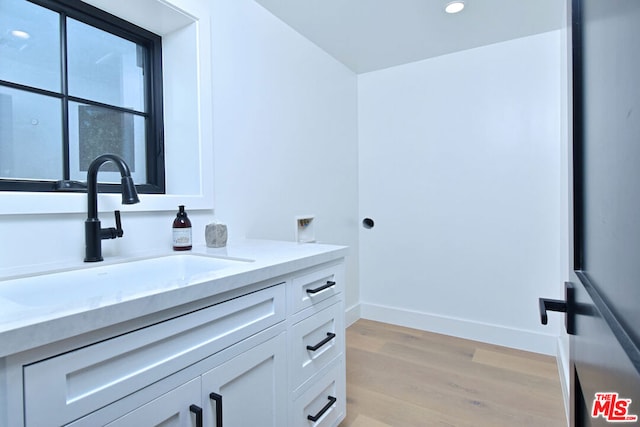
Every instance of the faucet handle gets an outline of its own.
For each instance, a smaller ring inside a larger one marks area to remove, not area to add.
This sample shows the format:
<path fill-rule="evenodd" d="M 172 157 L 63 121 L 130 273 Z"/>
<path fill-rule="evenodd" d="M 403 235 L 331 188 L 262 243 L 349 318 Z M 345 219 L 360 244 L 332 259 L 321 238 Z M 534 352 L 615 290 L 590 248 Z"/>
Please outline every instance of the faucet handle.
<path fill-rule="evenodd" d="M 114 213 L 115 217 L 116 229 L 116 236 L 119 237 L 123 237 L 123 231 L 121 221 L 120 211 L 115 209 Z"/>

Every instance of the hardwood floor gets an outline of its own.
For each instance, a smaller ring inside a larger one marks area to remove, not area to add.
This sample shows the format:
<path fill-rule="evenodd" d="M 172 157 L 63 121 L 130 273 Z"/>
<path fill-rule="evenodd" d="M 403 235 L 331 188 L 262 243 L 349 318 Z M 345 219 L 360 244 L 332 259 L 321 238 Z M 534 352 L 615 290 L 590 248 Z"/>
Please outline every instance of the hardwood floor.
<path fill-rule="evenodd" d="M 347 417 L 339 427 L 462 426 L 557 427 L 566 426 L 566 421 L 556 360 L 552 357 L 361 319 L 347 329 Z"/>

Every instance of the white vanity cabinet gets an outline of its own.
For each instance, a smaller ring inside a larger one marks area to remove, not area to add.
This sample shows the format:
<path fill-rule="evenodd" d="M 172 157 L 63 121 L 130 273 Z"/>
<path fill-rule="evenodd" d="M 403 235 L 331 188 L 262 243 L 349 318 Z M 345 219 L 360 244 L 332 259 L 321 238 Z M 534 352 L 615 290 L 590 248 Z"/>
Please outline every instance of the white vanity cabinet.
<path fill-rule="evenodd" d="M 286 395 L 286 369 L 284 345 L 285 333 L 281 334 L 246 351 L 214 368 L 202 375 L 154 399 L 106 425 L 110 427 L 148 426 L 176 427 L 229 426 L 252 426 L 277 427 L 286 425 L 286 400 L 281 397 Z M 93 417 L 82 423 L 90 425 L 102 425 Z"/>
<path fill-rule="evenodd" d="M 304 267 L 210 296 L 156 314 L 152 313 L 108 327 L 0 358 L 0 388 L 7 396 L 0 396 L 0 427 L 103 426 L 171 426 L 282 427 L 337 426 L 345 416 L 344 293 L 344 258 L 336 256 Z"/>
<path fill-rule="evenodd" d="M 290 325 L 288 329 L 289 347 L 289 379 L 291 394 L 291 403 L 289 425 L 297 427 L 318 426 L 336 426 L 346 415 L 345 357 L 344 295 L 344 271 L 341 263 L 308 270 L 295 275 L 291 281 L 291 286 L 288 321 Z"/>

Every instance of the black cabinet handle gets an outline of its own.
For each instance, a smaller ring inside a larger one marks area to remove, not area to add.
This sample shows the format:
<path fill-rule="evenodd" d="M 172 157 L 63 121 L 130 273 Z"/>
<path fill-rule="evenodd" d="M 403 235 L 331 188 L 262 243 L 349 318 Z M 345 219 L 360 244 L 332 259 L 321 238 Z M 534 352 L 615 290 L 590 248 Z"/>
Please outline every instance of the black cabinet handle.
<path fill-rule="evenodd" d="M 567 282 L 565 285 L 565 300 L 548 299 L 544 298 L 539 298 L 539 305 L 540 319 L 542 324 L 545 325 L 548 323 L 547 310 L 552 311 L 562 312 L 566 313 L 565 321 L 565 325 L 567 333 L 573 335 L 575 332 L 572 309 L 574 305 L 574 289 L 572 284 Z"/>
<path fill-rule="evenodd" d="M 327 333 L 327 337 L 314 346 L 308 345 L 306 346 L 307 350 L 314 351 L 316 351 L 323 346 L 336 337 L 335 333 L 328 332 L 330 333 Z"/>
<path fill-rule="evenodd" d="M 336 282 L 334 281 L 327 281 L 326 284 L 314 289 L 307 289 L 306 292 L 311 295 L 315 294 L 324 290 L 328 288 L 332 287 L 336 285 Z"/>
<path fill-rule="evenodd" d="M 319 420 L 331 407 L 337 400 L 337 398 L 332 396 L 328 396 L 328 398 L 329 402 L 315 415 L 309 415 L 308 414 L 307 419 L 313 422 L 315 422 Z"/>
<path fill-rule="evenodd" d="M 216 427 L 223 427 L 222 405 L 222 396 L 219 394 L 211 392 L 209 396 L 212 401 L 213 399 L 216 403 L 215 418 L 216 416 Z"/>
<path fill-rule="evenodd" d="M 203 427 L 203 419 L 202 408 L 194 404 L 191 404 L 189 410 L 190 408 L 190 412 L 194 413 L 196 416 L 196 427 Z"/>

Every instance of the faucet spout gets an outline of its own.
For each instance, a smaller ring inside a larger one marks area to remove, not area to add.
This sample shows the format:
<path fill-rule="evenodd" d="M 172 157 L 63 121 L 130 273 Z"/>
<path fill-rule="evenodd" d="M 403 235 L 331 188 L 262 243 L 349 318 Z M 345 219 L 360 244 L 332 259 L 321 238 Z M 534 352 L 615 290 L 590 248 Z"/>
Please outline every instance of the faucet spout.
<path fill-rule="evenodd" d="M 87 175 L 88 213 L 85 223 L 85 235 L 86 251 L 85 262 L 95 262 L 104 260 L 101 253 L 101 240 L 122 237 L 123 232 L 119 224 L 120 223 L 119 212 L 116 210 L 116 221 L 119 227 L 102 229 L 98 216 L 97 197 L 97 177 L 100 167 L 105 163 L 110 161 L 114 163 L 120 171 L 121 177 L 121 182 L 122 204 L 134 204 L 140 202 L 137 193 L 128 165 L 122 158 L 113 154 L 104 154 L 93 160 L 88 169 Z"/>
<path fill-rule="evenodd" d="M 87 176 L 88 206 L 88 219 L 94 218 L 98 218 L 97 201 L 97 175 L 100 167 L 106 162 L 111 161 L 117 166 L 121 174 L 122 194 L 122 204 L 134 204 L 139 202 L 139 200 L 135 186 L 131 177 L 130 168 L 122 158 L 113 154 L 104 154 L 93 160 L 88 169 Z"/>

